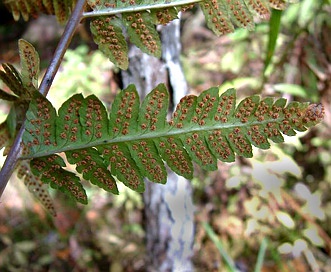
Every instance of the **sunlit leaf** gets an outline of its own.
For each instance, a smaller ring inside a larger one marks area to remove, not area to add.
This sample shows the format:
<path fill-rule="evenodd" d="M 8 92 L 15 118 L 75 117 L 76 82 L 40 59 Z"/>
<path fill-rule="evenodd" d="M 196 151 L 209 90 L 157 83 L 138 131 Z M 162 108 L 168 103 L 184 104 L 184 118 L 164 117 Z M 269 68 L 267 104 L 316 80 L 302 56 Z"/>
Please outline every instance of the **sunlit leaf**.
<path fill-rule="evenodd" d="M 295 227 L 295 223 L 294 221 L 289 214 L 281 211 L 277 211 L 276 213 L 276 217 L 281 224 L 282 224 L 286 227 L 290 229 L 293 229 Z"/>

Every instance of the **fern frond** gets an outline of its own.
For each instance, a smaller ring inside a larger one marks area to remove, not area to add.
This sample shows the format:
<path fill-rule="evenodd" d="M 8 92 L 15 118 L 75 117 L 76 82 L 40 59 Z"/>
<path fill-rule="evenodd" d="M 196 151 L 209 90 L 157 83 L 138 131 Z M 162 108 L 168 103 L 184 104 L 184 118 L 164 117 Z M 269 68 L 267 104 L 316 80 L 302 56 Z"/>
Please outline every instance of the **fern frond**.
<path fill-rule="evenodd" d="M 54 154 L 64 152 L 69 163 L 76 165 L 77 172 L 82 173 L 83 178 L 98 186 L 114 193 L 118 193 L 114 177 L 132 189 L 140 192 L 144 190 L 143 178 L 160 183 L 166 183 L 166 172 L 164 162 L 175 172 L 189 179 L 193 177 L 193 161 L 206 170 L 217 170 L 217 159 L 226 162 L 234 161 L 236 154 L 247 158 L 252 157 L 252 145 L 265 150 L 270 147 L 269 140 L 279 143 L 284 141 L 282 134 L 293 136 L 298 131 L 303 131 L 321 121 L 324 115 L 324 111 L 321 105 L 293 102 L 286 105 L 286 100 L 282 98 L 276 99 L 268 97 L 262 100 L 257 96 L 247 97 L 236 106 L 236 93 L 233 88 L 220 95 L 217 87 L 206 90 L 198 96 L 190 95 L 181 99 L 170 121 L 166 120 L 169 96 L 165 86 L 161 84 L 148 94 L 141 105 L 135 87 L 131 85 L 117 95 L 111 109 L 109 119 L 102 103 L 93 95 L 85 98 L 81 95 L 75 95 L 64 103 L 57 114 L 51 103 L 44 97 L 36 92 L 27 114 L 26 130 L 23 137 L 23 141 L 30 151 L 26 158 L 32 159 L 31 166 L 33 173 L 41 177 L 41 181 L 50 182 L 53 187 L 58 187 L 83 203 L 86 201 L 83 188 L 74 174 L 64 169 L 65 164 L 59 156 Z"/>
<path fill-rule="evenodd" d="M 99 17 L 91 22 L 91 29 L 95 42 L 99 45 L 99 49 L 106 54 L 113 63 L 122 69 L 126 69 L 128 64 L 127 49 L 127 45 L 122 33 L 122 27 L 126 28 L 129 35 L 130 41 L 138 47 L 144 52 L 160 58 L 161 50 L 160 38 L 154 26 L 158 24 L 165 24 L 178 17 L 178 12 L 188 7 L 178 0 L 168 1 L 161 0 L 157 1 L 136 1 L 132 0 L 128 1 L 103 1 L 89 0 L 89 6 L 93 11 L 90 15 L 96 16 L 98 13 L 104 17 Z M 253 30 L 255 25 L 253 19 L 256 14 L 263 19 L 269 19 L 270 15 L 270 8 L 284 9 L 286 6 L 285 0 L 202 0 L 198 1 L 206 20 L 207 26 L 217 35 L 221 35 L 233 32 L 236 26 Z"/>
<path fill-rule="evenodd" d="M 269 19 L 270 17 L 270 12 L 269 5 L 267 0 L 244 0 L 246 5 L 248 8 L 252 13 L 256 12 L 262 19 Z"/>
<path fill-rule="evenodd" d="M 26 185 L 28 189 L 33 195 L 43 206 L 51 215 L 56 216 L 56 213 L 54 205 L 51 197 L 48 191 L 48 186 L 44 183 L 41 181 L 39 177 L 32 174 L 31 171 L 29 163 L 26 161 L 20 161 L 17 167 L 17 177 L 20 179 L 24 180 L 24 184 Z"/>
<path fill-rule="evenodd" d="M 115 63 L 119 68 L 124 69 L 128 69 L 128 47 L 123 34 L 122 33 L 122 24 L 120 19 L 114 16 L 109 17 L 100 17 L 92 21 L 91 22 L 90 27 L 95 43 L 98 44 L 100 50 L 106 55 L 107 55 L 111 62 Z"/>
<path fill-rule="evenodd" d="M 161 42 L 158 34 L 154 25 L 150 19 L 150 15 L 148 11 L 143 12 L 127 13 L 122 15 L 123 20 L 128 32 L 131 42 L 133 43 L 144 52 L 153 56 L 157 57 L 161 57 Z"/>
<path fill-rule="evenodd" d="M 162 24 L 160 25 L 165 25 L 172 21 L 173 20 L 178 18 L 178 10 L 174 7 L 169 7 L 171 8 L 159 9 L 155 9 L 150 11 L 151 22 L 156 25 Z"/>
<path fill-rule="evenodd" d="M 33 85 L 34 89 L 38 89 L 39 65 L 40 63 L 39 56 L 35 49 L 30 43 L 23 39 L 21 39 L 18 41 L 21 64 L 22 73 L 21 71 L 23 85 L 28 87 Z"/>
<path fill-rule="evenodd" d="M 30 17 L 38 17 L 39 13 L 43 13 L 51 15 L 55 15 L 57 19 L 60 23 L 64 23 L 68 18 L 70 14 L 72 9 L 76 3 L 76 0 L 4 0 L 5 6 L 11 11 L 14 18 L 17 22 L 20 18 L 21 15 L 25 21 L 28 21 Z"/>
<path fill-rule="evenodd" d="M 9 146 L 10 142 L 10 134 L 8 129 L 7 126 L 6 122 L 4 122 L 0 124 L 0 150 L 5 147 Z"/>
<path fill-rule="evenodd" d="M 200 6 L 203 12 L 207 22 L 207 26 L 217 35 L 221 35 L 233 32 L 234 28 L 228 16 L 223 2 L 214 0 L 215 1 L 204 1 L 200 3 Z"/>
<path fill-rule="evenodd" d="M 86 193 L 83 187 L 80 182 L 80 178 L 73 173 L 64 169 L 66 165 L 64 161 L 60 156 L 56 155 L 52 155 L 50 156 L 36 159 L 31 161 L 30 165 L 32 173 L 36 176 L 40 178 L 44 183 L 50 183 L 51 188 L 57 189 L 67 194 L 72 197 L 77 201 L 84 204 L 87 204 L 87 198 Z"/>
<path fill-rule="evenodd" d="M 8 94 L 0 93 L 0 98 L 11 101 L 24 100 L 28 100 L 30 97 L 30 93 L 36 91 L 38 87 L 39 67 L 39 55 L 31 44 L 24 39 L 20 39 L 18 43 L 20 59 L 21 61 L 21 73 L 12 65 L 8 63 L 3 63 L 2 65 L 3 71 L 0 70 L 0 78 L 10 89 L 16 96 L 12 96 Z"/>
<path fill-rule="evenodd" d="M 161 24 L 165 24 L 178 17 L 178 12 L 190 8 L 198 1 L 204 14 L 207 25 L 216 35 L 222 35 L 227 33 L 234 32 L 235 26 L 253 30 L 255 25 L 253 19 L 256 14 L 264 19 L 270 18 L 270 8 L 285 9 L 287 4 L 285 0 L 194 0 L 190 1 L 174 0 L 170 1 L 162 0 L 157 0 L 153 1 L 145 0 L 140 1 L 130 0 L 114 1 L 116 0 L 88 0 L 88 7 L 94 11 L 89 13 L 89 17 L 94 17 L 90 25 L 91 30 L 95 43 L 98 44 L 100 50 L 107 55 L 114 64 L 122 69 L 127 69 L 128 65 L 128 46 L 123 34 L 123 29 L 125 28 L 129 36 L 131 42 L 141 49 L 144 52 L 157 57 L 161 57 L 161 44 L 159 35 L 156 29 L 156 25 Z M 26 21 L 30 15 L 36 16 L 41 12 L 48 14 L 54 14 L 61 23 L 65 22 L 70 14 L 76 0 L 68 0 L 64 1 L 56 0 L 5 0 L 5 3 L 12 12 L 15 19 L 18 20 L 21 14 Z"/>
<path fill-rule="evenodd" d="M 271 8 L 272 6 L 272 8 L 282 10 L 286 8 L 287 4 L 285 0 L 269 0 L 269 4 Z"/>
<path fill-rule="evenodd" d="M 22 81 L 21 75 L 20 74 L 13 65 L 6 63 L 1 64 L 4 71 L 0 71 L 0 80 L 10 88 L 10 89 L 15 95 L 20 96 L 27 92 L 27 90 Z M 9 101 L 14 101 L 18 98 L 15 96 L 11 96 L 7 97 L 10 99 L 7 99 L 6 94 L 3 94 L 4 97 L 1 99 L 11 100 Z"/>
<path fill-rule="evenodd" d="M 9 87 L 13 94 L 10 94 L 0 89 L 0 98 L 8 101 L 12 101 L 13 105 L 7 117 L 6 123 L 11 137 L 15 137 L 16 132 L 21 126 L 24 120 L 26 111 L 31 97 L 31 93 L 35 92 L 38 86 L 39 66 L 39 57 L 33 46 L 21 38 L 18 43 L 22 69 L 20 74 L 13 65 L 6 63 L 2 64 L 3 71 L 0 71 L 0 79 Z"/>
<path fill-rule="evenodd" d="M 29 162 L 25 160 L 26 161 L 19 161 L 16 169 L 17 177 L 22 180 L 28 189 L 33 195 L 51 215 L 56 216 L 55 208 L 54 207 L 53 202 L 49 194 L 47 185 L 41 181 L 39 177 L 32 174 L 30 167 Z M 11 146 L 13 137 L 11 136 L 7 117 L 7 121 L 0 124 L 0 149 L 5 148 L 3 155 L 7 155 L 9 150 Z"/>

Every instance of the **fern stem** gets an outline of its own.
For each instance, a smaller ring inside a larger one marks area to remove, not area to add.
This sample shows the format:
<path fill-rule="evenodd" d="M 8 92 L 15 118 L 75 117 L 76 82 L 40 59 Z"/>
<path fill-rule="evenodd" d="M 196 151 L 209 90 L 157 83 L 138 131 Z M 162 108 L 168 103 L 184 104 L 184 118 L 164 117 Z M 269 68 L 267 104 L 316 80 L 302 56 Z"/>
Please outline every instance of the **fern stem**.
<path fill-rule="evenodd" d="M 203 1 L 201 0 L 178 0 L 180 1 L 175 1 L 170 3 L 148 4 L 146 5 L 132 6 L 120 8 L 110 8 L 83 13 L 83 18 L 93 17 L 104 16 L 108 16 L 118 14 L 134 12 L 150 10 L 155 9 L 159 9 L 172 7 L 176 7 L 193 4 L 196 3 Z"/>
<path fill-rule="evenodd" d="M 86 0 L 78 0 L 76 5 L 68 21 L 60 41 L 57 47 L 53 57 L 44 76 L 39 88 L 39 92 L 46 96 L 52 84 L 54 78 L 57 72 L 64 55 L 70 43 L 76 29 L 82 18 L 83 11 L 86 4 Z M 18 160 L 22 154 L 22 147 L 21 145 L 23 133 L 25 129 L 23 124 L 17 135 L 12 146 L 0 173 L 0 199 L 6 186 L 12 174 L 15 169 L 16 164 Z"/>
<path fill-rule="evenodd" d="M 44 76 L 39 88 L 40 93 L 46 96 L 49 90 L 60 65 L 66 51 L 70 43 L 76 29 L 81 20 L 83 11 L 87 0 L 78 0 L 74 10 L 67 24 L 60 41 L 57 47 L 53 57 Z"/>
<path fill-rule="evenodd" d="M 21 142 L 24 131 L 25 131 L 24 126 L 21 126 L 21 128 L 18 133 L 13 144 L 2 168 L 0 174 L 0 199 L 2 195 L 4 190 L 7 185 L 8 181 L 12 174 L 15 169 L 16 164 L 18 160 L 22 153 L 22 149 L 20 144 Z"/>

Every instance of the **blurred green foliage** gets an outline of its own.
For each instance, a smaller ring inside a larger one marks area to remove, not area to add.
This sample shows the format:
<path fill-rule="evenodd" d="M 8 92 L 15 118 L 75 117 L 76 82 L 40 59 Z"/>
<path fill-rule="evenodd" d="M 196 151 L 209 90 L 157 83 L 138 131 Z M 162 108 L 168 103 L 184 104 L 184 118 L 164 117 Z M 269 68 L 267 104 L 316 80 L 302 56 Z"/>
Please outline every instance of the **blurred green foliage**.
<path fill-rule="evenodd" d="M 74 50 L 68 49 L 66 52 L 60 71 L 56 76 L 52 88 L 55 90 L 48 95 L 52 101 L 54 106 L 58 108 L 62 103 L 75 93 L 81 93 L 85 96 L 93 94 L 99 97 L 109 92 L 109 75 L 111 70 L 114 69 L 114 65 L 99 51 L 90 52 L 88 46 L 83 44 L 79 46 Z"/>

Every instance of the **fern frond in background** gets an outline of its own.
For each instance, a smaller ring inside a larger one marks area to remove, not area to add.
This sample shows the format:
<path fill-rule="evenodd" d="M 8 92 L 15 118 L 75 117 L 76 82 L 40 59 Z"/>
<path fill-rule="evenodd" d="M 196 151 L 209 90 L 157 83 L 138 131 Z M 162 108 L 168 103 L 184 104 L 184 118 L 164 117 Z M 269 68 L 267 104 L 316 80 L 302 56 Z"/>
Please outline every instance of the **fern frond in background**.
<path fill-rule="evenodd" d="M 157 57 L 161 57 L 161 45 L 159 35 L 155 29 L 155 25 L 160 24 L 165 24 L 172 20 L 177 18 L 177 13 L 188 8 L 183 6 L 180 1 L 155 1 L 151 3 L 150 1 L 143 1 L 138 4 L 134 1 L 103 1 L 89 0 L 89 4 L 96 14 L 101 11 L 114 9 L 113 15 L 100 17 L 91 21 L 91 29 L 95 43 L 99 44 L 99 49 L 116 65 L 122 69 L 127 69 L 128 65 L 128 49 L 122 32 L 124 27 L 126 28 L 131 42 L 146 53 Z M 204 14 L 208 27 L 217 35 L 221 35 L 235 31 L 235 26 L 248 29 L 253 31 L 255 24 L 253 19 L 256 14 L 263 19 L 270 19 L 270 8 L 284 9 L 286 6 L 286 2 L 281 0 L 229 0 L 225 1 L 209 0 L 207 1 L 200 1 L 199 4 Z M 116 8 L 131 7 L 135 9 L 147 4 L 146 11 L 123 12 L 120 17 L 115 14 Z M 165 3 L 172 4 L 172 7 L 153 9 L 153 5 L 161 4 Z"/>
<path fill-rule="evenodd" d="M 166 24 L 172 20 L 177 18 L 179 12 L 192 8 L 196 1 L 192 1 L 191 5 L 177 0 L 169 1 L 134 1 L 96 0 L 89 0 L 86 10 L 92 9 L 88 17 L 94 17 L 91 22 L 90 26 L 94 41 L 98 45 L 100 50 L 117 66 L 122 69 L 128 69 L 128 46 L 123 34 L 124 27 L 128 34 L 130 41 L 144 52 L 157 57 L 161 57 L 161 44 L 159 35 L 154 25 L 162 24 Z M 206 20 L 208 27 L 217 35 L 222 35 L 234 31 L 235 27 L 246 28 L 252 31 L 255 27 L 254 18 L 256 15 L 263 19 L 270 19 L 270 8 L 281 9 L 285 9 L 288 3 L 284 0 L 202 0 L 198 1 Z M 74 0 L 66 1 L 54 0 L 50 1 L 32 0 L 20 0 L 18 1 L 7 0 L 3 1 L 12 13 L 15 20 L 19 19 L 21 14 L 24 20 L 28 20 L 29 16 L 36 17 L 39 13 L 54 14 L 59 22 L 63 23 L 67 20 L 76 1 Z M 108 12 L 110 15 L 98 16 L 98 13 L 103 14 Z"/>
<path fill-rule="evenodd" d="M 69 16 L 73 8 L 76 3 L 76 0 L 46 0 L 48 1 L 42 0 L 3 0 L 6 7 L 11 11 L 13 16 L 15 20 L 19 20 L 21 15 L 25 21 L 28 21 L 30 17 L 37 17 L 41 13 L 52 15 L 55 15 L 57 19 L 60 23 L 65 23 Z"/>
<path fill-rule="evenodd" d="M 49 190 L 47 184 L 43 183 L 39 177 L 32 174 L 31 171 L 30 166 L 28 161 L 20 161 L 17 167 L 17 177 L 22 180 L 24 181 L 24 183 L 28 189 L 35 198 L 41 202 L 41 203 L 45 208 L 51 215 L 56 216 L 56 213 L 52 198 L 51 197 L 48 190 Z"/>

